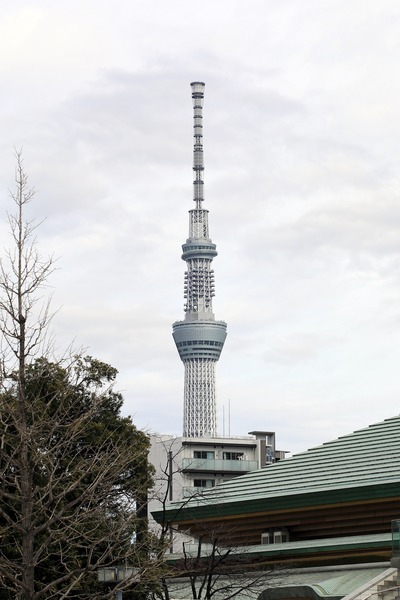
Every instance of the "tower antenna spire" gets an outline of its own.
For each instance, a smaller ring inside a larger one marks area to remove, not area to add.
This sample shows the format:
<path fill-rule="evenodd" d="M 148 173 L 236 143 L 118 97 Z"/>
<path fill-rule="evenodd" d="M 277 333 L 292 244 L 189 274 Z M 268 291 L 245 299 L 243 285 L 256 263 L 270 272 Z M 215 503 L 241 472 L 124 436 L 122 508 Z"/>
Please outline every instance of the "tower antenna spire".
<path fill-rule="evenodd" d="M 205 84 L 202 82 L 191 82 L 194 117 L 194 135 L 193 158 L 193 170 L 195 175 L 194 184 L 194 200 L 196 204 L 196 209 L 201 209 L 202 202 L 204 199 L 204 183 L 203 176 L 204 170 L 203 147 L 203 114 L 202 116 L 204 97 L 204 92 Z"/>
<path fill-rule="evenodd" d="M 194 117 L 194 145 L 193 150 L 194 196 L 195 208 L 189 211 L 189 236 L 182 248 L 182 259 L 188 264 L 185 274 L 184 295 L 186 302 L 184 306 L 185 320 L 173 323 L 173 337 L 185 369 L 184 398 L 184 412 L 183 435 L 187 437 L 216 437 L 217 433 L 215 382 L 215 364 L 219 359 L 227 334 L 225 321 L 216 321 L 212 309 L 212 298 L 215 294 L 214 272 L 211 268 L 213 258 L 217 255 L 216 246 L 209 237 L 208 220 L 208 211 L 202 208 L 204 197 L 203 122 L 203 105 L 205 84 L 201 82 L 191 82 Z"/>

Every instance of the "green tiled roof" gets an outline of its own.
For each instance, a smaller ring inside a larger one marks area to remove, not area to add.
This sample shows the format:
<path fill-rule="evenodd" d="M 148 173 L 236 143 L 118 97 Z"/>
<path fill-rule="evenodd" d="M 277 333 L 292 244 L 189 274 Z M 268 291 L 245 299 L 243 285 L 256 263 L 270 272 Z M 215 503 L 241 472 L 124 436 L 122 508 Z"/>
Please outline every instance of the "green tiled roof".
<path fill-rule="evenodd" d="M 354 565 L 349 567 L 323 568 L 302 571 L 288 570 L 282 574 L 278 573 L 265 572 L 265 590 L 259 596 L 259 589 L 253 596 L 248 589 L 244 589 L 235 596 L 236 600 L 248 600 L 257 596 L 261 600 L 278 600 L 282 598 L 309 598 L 331 600 L 338 600 L 371 582 L 375 579 L 380 579 L 386 574 L 393 574 L 395 570 L 383 565 L 360 567 Z M 170 581 L 169 586 L 173 598 L 186 600 L 192 595 L 190 580 L 186 578 L 180 578 Z M 229 586 L 231 582 L 228 577 L 225 583 Z M 262 587 L 260 580 L 255 589 Z M 223 588 L 224 581 L 222 576 L 220 580 Z M 221 594 L 215 597 L 221 600 Z M 368 597 L 368 593 L 364 593 L 364 597 Z"/>
<path fill-rule="evenodd" d="M 187 502 L 177 519 L 185 518 L 186 509 L 209 506 L 223 506 L 234 505 L 238 510 L 238 504 L 252 505 L 252 510 L 262 509 L 267 501 L 271 508 L 278 508 L 273 504 L 279 502 L 281 507 L 310 505 L 310 494 L 314 499 L 315 503 L 335 501 L 340 497 L 344 499 L 363 499 L 368 492 L 368 497 L 383 496 L 387 497 L 400 495 L 400 416 L 396 416 L 321 445 L 277 463 L 246 474 L 219 485 L 207 492 L 200 498 L 194 498 Z"/>
<path fill-rule="evenodd" d="M 348 536 L 307 540 L 306 544 L 302 541 L 292 541 L 282 544 L 273 544 L 248 546 L 244 547 L 237 546 L 231 555 L 242 554 L 250 559 L 255 556 L 272 557 L 279 555 L 280 557 L 310 554 L 319 554 L 330 551 L 348 551 L 366 548 L 371 549 L 387 548 L 391 543 L 391 533 L 382 533 L 378 534 Z M 178 552 L 177 554 L 169 554 L 166 562 L 173 563 L 182 559 L 182 553 Z M 203 544 L 202 549 L 202 556 L 209 556 L 213 551 Z M 193 553 L 197 555 L 198 549 L 195 543 Z"/>
<path fill-rule="evenodd" d="M 305 597 L 318 599 L 323 598 L 331 600 L 340 599 L 374 580 L 384 576 L 385 574 L 390 575 L 394 573 L 394 569 L 388 569 L 387 567 L 377 565 L 376 567 L 354 568 L 339 567 L 333 570 L 316 570 L 312 572 L 288 572 L 284 579 L 284 583 L 277 586 L 272 585 L 271 589 L 267 589 L 259 596 L 259 600 L 277 600 L 280 598 L 289 598 Z M 363 595 L 369 598 L 369 593 Z"/>
<path fill-rule="evenodd" d="M 302 541 L 293 542 L 293 541 L 282 544 L 275 544 L 261 545 L 246 547 L 246 553 L 250 556 L 255 554 L 266 556 L 273 556 L 278 554 L 282 556 L 288 555 L 292 556 L 308 554 L 315 554 L 323 552 L 338 550 L 338 551 L 359 549 L 366 548 L 370 549 L 377 548 L 387 548 L 391 543 L 391 533 L 381 533 L 379 534 L 348 536 L 307 540 L 306 544 Z"/>

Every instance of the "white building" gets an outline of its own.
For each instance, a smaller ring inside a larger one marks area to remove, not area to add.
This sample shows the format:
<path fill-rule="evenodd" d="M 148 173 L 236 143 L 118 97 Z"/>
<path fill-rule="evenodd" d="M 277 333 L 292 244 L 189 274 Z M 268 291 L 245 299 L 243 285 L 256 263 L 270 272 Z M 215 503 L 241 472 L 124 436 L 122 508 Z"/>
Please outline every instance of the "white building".
<path fill-rule="evenodd" d="M 155 485 L 149 500 L 149 516 L 152 511 L 159 510 L 170 502 L 182 500 L 203 492 L 222 482 L 227 481 L 245 473 L 261 468 L 285 458 L 285 451 L 276 450 L 275 443 L 275 433 L 266 431 L 252 431 L 245 437 L 204 437 L 200 438 L 186 437 L 174 437 L 166 435 L 156 434 L 151 436 L 151 448 L 149 458 L 150 463 L 155 467 Z"/>

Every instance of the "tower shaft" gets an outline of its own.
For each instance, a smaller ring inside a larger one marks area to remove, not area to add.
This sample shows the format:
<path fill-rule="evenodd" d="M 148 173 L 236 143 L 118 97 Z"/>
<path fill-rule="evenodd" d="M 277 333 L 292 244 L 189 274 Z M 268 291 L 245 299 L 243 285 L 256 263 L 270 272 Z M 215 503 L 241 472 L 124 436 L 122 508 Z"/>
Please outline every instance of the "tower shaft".
<path fill-rule="evenodd" d="M 214 272 L 211 267 L 213 258 L 217 255 L 216 246 L 209 237 L 208 212 L 201 206 L 204 200 L 203 119 L 204 82 L 195 82 L 191 84 L 194 115 L 194 143 L 193 150 L 194 196 L 195 208 L 189 211 L 189 236 L 182 248 L 182 258 L 186 263 L 184 290 L 185 303 L 184 308 L 186 318 L 173 324 L 173 336 L 181 359 L 185 367 L 183 436 L 188 437 L 217 436 L 217 428 L 215 384 L 215 364 L 219 359 L 226 337 L 226 323 L 215 320 L 212 307 L 212 299 L 214 295 Z"/>

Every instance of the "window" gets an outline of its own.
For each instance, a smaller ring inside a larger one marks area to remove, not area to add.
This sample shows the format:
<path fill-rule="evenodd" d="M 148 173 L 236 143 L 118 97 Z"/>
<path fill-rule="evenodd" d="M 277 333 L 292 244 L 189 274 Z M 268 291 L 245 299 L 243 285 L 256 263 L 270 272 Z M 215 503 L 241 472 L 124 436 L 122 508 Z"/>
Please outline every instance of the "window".
<path fill-rule="evenodd" d="M 269 545 L 270 543 L 270 534 L 267 532 L 265 532 L 261 534 L 261 545 Z"/>
<path fill-rule="evenodd" d="M 271 447 L 266 446 L 266 464 L 269 464 L 275 462 L 275 459 L 273 455 Z"/>
<path fill-rule="evenodd" d="M 273 532 L 273 542 L 274 544 L 281 543 L 286 543 L 289 541 L 289 537 L 288 532 L 285 528 L 282 528 L 281 530 Z"/>
<path fill-rule="evenodd" d="M 215 485 L 215 480 L 213 479 L 194 479 L 194 487 L 203 488 L 213 488 Z"/>
<path fill-rule="evenodd" d="M 244 458 L 244 453 L 240 452 L 224 452 L 223 455 L 223 459 L 226 460 L 243 460 Z"/>
<path fill-rule="evenodd" d="M 261 534 L 261 545 L 289 543 L 289 530 L 285 527 L 280 528 L 273 528 Z"/>
<path fill-rule="evenodd" d="M 214 460 L 215 456 L 215 452 L 213 451 L 194 451 L 194 457 L 195 459 L 199 459 Z"/>

